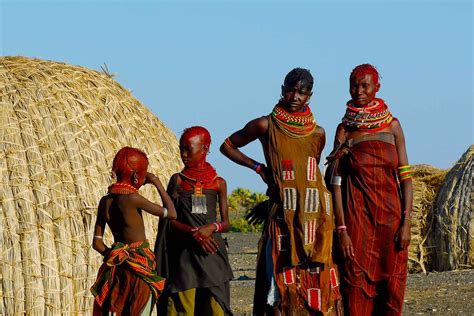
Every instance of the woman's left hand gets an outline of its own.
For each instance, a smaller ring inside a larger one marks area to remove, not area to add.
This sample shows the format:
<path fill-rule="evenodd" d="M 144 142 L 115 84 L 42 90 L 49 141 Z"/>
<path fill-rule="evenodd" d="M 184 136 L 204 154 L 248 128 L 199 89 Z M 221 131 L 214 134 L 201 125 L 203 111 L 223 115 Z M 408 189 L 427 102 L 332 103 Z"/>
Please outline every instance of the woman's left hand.
<path fill-rule="evenodd" d="M 409 246 L 411 238 L 411 224 L 409 220 L 406 220 L 402 225 L 395 236 L 395 242 L 398 249 L 403 250 L 407 249 Z"/>
<path fill-rule="evenodd" d="M 198 242 L 202 241 L 203 240 L 207 240 L 214 233 L 216 229 L 214 224 L 208 224 L 206 225 L 194 228 L 191 231 L 193 238 Z"/>

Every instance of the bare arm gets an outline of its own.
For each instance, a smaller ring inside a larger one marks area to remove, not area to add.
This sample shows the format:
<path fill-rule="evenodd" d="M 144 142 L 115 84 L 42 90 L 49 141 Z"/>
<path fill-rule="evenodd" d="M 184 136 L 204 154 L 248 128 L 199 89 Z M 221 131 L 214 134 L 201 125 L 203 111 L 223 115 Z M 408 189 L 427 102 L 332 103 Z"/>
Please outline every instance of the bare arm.
<path fill-rule="evenodd" d="M 320 145 L 318 149 L 317 161 L 318 165 L 320 162 L 321 154 L 325 146 L 326 140 L 326 136 L 324 128 L 323 128 L 320 126 L 318 126 L 315 135 L 317 137 L 319 137 L 319 141 Z"/>
<path fill-rule="evenodd" d="M 104 256 L 110 251 L 110 248 L 106 246 L 103 240 L 104 230 L 105 232 L 106 221 L 104 215 L 105 205 L 104 198 L 102 198 L 99 203 L 96 222 L 95 224 L 93 241 L 92 245 L 94 250 L 95 250 Z"/>
<path fill-rule="evenodd" d="M 146 183 L 150 183 L 154 185 L 157 189 L 160 196 L 163 202 L 163 207 L 150 201 L 139 194 L 135 194 L 131 197 L 135 207 L 142 209 L 147 212 L 153 215 L 163 217 L 164 213 L 164 208 L 168 209 L 167 218 L 176 219 L 177 215 L 174 205 L 170 197 L 163 187 L 159 178 L 154 175 L 150 173 L 147 173 L 146 178 Z"/>
<path fill-rule="evenodd" d="M 403 223 L 401 228 L 396 237 L 396 240 L 401 249 L 406 249 L 409 245 L 411 237 L 411 217 L 413 197 L 413 193 L 412 180 L 408 179 L 400 182 L 402 197 L 402 208 Z M 409 164 L 406 150 L 405 139 L 403 131 L 399 121 L 395 119 L 390 126 L 395 137 L 395 145 L 397 150 L 399 165 L 404 166 Z"/>
<path fill-rule="evenodd" d="M 335 215 L 336 228 L 346 226 L 344 216 L 341 186 L 339 185 L 331 185 L 330 188 L 332 192 L 333 198 L 334 213 Z M 346 228 L 337 229 L 338 243 L 343 256 L 346 259 L 354 259 L 354 252 L 352 243 Z M 341 124 L 337 127 L 334 143 L 334 148 L 337 148 L 338 146 L 346 141 L 346 137 L 344 129 Z M 336 171 L 336 175 L 341 176 L 340 172 Z"/>
<path fill-rule="evenodd" d="M 258 139 L 263 138 L 266 134 L 268 130 L 268 121 L 267 117 L 262 117 L 253 120 L 246 124 L 244 128 L 232 134 L 229 138 L 232 143 L 236 148 L 232 148 L 232 147 L 224 143 L 220 146 L 220 150 L 222 154 L 223 154 L 231 160 L 238 164 L 252 169 L 257 162 L 246 155 L 238 149 Z M 265 171 L 266 167 L 263 167 L 259 173 L 263 180 L 266 182 Z"/>

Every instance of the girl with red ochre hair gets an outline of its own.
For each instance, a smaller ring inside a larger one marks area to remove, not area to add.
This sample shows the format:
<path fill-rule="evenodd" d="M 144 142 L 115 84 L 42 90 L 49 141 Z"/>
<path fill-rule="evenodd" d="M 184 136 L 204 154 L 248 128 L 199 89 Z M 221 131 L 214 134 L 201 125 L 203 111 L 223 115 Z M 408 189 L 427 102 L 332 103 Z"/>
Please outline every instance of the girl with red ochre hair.
<path fill-rule="evenodd" d="M 356 67 L 350 75 L 350 90 L 351 100 L 347 103 L 346 112 L 336 131 L 333 151 L 328 158 L 330 164 L 326 174 L 326 180 L 332 191 L 335 210 L 338 252 L 341 258 L 341 284 L 346 315 L 401 315 L 402 311 L 407 274 L 408 247 L 410 242 L 410 217 L 413 199 L 411 176 L 411 168 L 408 163 L 404 134 L 399 120 L 393 117 L 386 103 L 375 95 L 380 90 L 379 73 L 372 65 L 364 64 Z"/>
<path fill-rule="evenodd" d="M 168 192 L 172 198 L 178 214 L 176 220 L 160 221 L 155 251 L 158 257 L 157 267 L 158 274 L 167 278 L 166 291 L 158 304 L 158 311 L 160 315 L 231 315 L 229 282 L 233 277 L 224 242 L 221 236 L 221 232 L 226 232 L 230 227 L 228 216 L 227 189 L 225 180 L 218 175 L 213 167 L 206 160 L 211 141 L 210 134 L 204 127 L 195 126 L 184 130 L 180 140 L 180 148 L 181 158 L 185 167 L 181 172 L 173 175 L 168 185 Z M 218 204 L 221 220 L 217 220 L 216 204 Z"/>
<path fill-rule="evenodd" d="M 93 248 L 104 256 L 104 262 L 100 268 L 96 281 L 90 290 L 95 297 L 93 315 L 150 315 L 154 305 L 164 287 L 165 280 L 157 275 L 155 269 L 155 258 L 146 239 L 142 211 L 164 218 L 176 218 L 176 213 L 173 203 L 163 187 L 158 177 L 147 171 L 149 163 L 146 154 L 136 148 L 124 147 L 118 151 L 113 161 L 112 170 L 118 180 L 108 188 L 108 194 L 100 199 L 94 232 L 93 243 Z M 138 193 L 138 189 L 146 183 L 152 184 L 156 187 L 163 201 L 164 207 L 151 202 Z M 114 238 L 114 243 L 111 247 L 107 247 L 102 240 L 106 224 L 110 227 Z"/>

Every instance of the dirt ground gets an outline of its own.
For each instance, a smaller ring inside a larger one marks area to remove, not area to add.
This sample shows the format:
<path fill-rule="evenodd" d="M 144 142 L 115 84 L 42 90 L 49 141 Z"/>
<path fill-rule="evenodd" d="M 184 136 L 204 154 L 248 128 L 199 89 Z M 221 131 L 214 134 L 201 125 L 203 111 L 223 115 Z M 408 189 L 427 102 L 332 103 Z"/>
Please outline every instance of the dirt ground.
<path fill-rule="evenodd" d="M 405 297 L 404 315 L 474 315 L 474 270 L 463 270 L 438 273 L 420 274 L 409 274 L 407 289 Z M 231 303 L 235 315 L 251 315 L 253 304 L 253 299 L 255 276 L 255 266 L 257 250 L 257 245 L 260 234 L 256 233 L 230 233 L 226 235 L 229 245 L 229 257 L 234 273 L 234 279 L 231 283 Z"/>

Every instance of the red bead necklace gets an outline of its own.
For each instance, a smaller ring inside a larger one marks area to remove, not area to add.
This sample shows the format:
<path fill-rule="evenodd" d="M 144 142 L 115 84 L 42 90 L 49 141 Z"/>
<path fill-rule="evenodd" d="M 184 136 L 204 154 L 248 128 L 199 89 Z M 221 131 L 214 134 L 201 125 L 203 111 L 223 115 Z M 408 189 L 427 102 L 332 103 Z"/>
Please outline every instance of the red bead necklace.
<path fill-rule="evenodd" d="M 138 189 L 131 185 L 126 183 L 119 182 L 111 185 L 108 189 L 108 193 L 117 194 L 126 194 L 137 193 L 138 191 Z"/>

